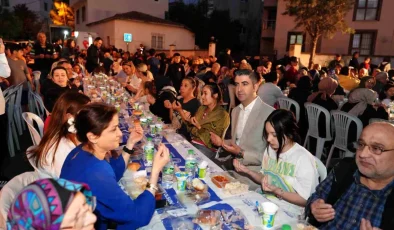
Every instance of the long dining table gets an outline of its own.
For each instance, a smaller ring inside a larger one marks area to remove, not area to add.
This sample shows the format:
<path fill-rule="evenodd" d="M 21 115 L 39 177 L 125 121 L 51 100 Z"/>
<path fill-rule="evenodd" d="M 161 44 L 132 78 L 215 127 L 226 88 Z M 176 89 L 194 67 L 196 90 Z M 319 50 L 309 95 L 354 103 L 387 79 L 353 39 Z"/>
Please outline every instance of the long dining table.
<path fill-rule="evenodd" d="M 284 223 L 290 225 L 293 229 L 297 229 L 297 224 L 299 221 L 299 216 L 287 211 L 282 202 L 276 202 L 260 193 L 255 191 L 250 191 L 237 195 L 228 195 L 228 193 L 224 193 L 223 188 L 219 188 L 211 181 L 211 175 L 219 173 L 225 173 L 225 171 L 202 153 L 182 136 L 178 134 L 170 127 L 163 129 L 162 136 L 162 141 L 170 151 L 172 159 L 182 171 L 185 167 L 185 159 L 187 158 L 189 149 L 194 151 L 197 163 L 204 161 L 208 163 L 206 178 L 201 179 L 207 186 L 210 197 L 207 201 L 196 204 L 192 202 L 183 202 L 180 198 L 184 192 L 178 191 L 176 187 L 177 182 L 174 180 L 173 188 L 163 190 L 162 198 L 166 199 L 167 206 L 156 209 L 150 224 L 140 229 L 153 229 L 157 230 L 166 229 L 173 229 L 172 223 L 182 221 L 185 225 L 178 229 L 188 229 L 186 222 L 190 223 L 190 229 L 211 229 L 211 227 L 206 225 L 193 223 L 192 220 L 199 210 L 204 210 L 233 211 L 241 214 L 244 219 L 240 228 L 227 224 L 222 225 L 220 229 L 263 229 L 262 220 L 262 215 L 258 212 L 256 204 L 261 204 L 268 201 L 275 203 L 280 207 L 276 215 L 273 229 L 280 229 Z M 120 127 L 124 135 L 123 142 L 126 143 L 129 134 L 128 117 L 123 117 L 121 113 L 120 120 Z M 142 165 L 139 174 L 149 175 L 151 168 L 144 165 L 144 160 L 137 160 Z M 127 169 L 122 180 L 130 180 L 133 176 Z M 127 110 L 130 117 L 133 111 L 129 105 Z M 146 136 L 150 136 L 147 131 Z M 146 110 L 145 113 L 150 113 Z"/>

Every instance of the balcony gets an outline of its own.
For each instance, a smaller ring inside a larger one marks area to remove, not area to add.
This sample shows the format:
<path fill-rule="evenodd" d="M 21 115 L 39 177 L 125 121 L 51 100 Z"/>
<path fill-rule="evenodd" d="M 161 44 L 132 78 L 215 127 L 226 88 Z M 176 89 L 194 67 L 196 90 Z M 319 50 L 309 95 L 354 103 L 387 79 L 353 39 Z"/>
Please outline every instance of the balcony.
<path fill-rule="evenodd" d="M 276 24 L 276 20 L 263 20 L 262 25 L 262 37 L 265 38 L 270 38 L 274 37 L 275 33 Z"/>
<path fill-rule="evenodd" d="M 264 0 L 263 5 L 263 7 L 277 7 L 278 3 L 278 0 Z"/>

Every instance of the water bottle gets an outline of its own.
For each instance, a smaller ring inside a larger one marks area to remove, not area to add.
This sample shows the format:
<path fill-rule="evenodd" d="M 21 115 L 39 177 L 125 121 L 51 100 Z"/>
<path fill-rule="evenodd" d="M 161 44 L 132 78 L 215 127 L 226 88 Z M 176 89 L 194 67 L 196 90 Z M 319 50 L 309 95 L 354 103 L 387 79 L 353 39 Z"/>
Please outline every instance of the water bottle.
<path fill-rule="evenodd" d="M 162 174 L 162 187 L 165 189 L 171 189 L 173 186 L 174 169 L 174 165 L 172 161 L 172 157 L 170 155 L 170 159 L 169 163 L 167 163 L 163 169 Z"/>
<path fill-rule="evenodd" d="M 187 184 L 188 189 L 191 189 L 192 187 L 192 181 L 195 177 L 196 169 L 197 162 L 195 156 L 194 157 L 194 152 L 191 148 L 189 151 L 188 149 L 188 156 L 185 161 L 185 172 L 187 172 L 188 173 Z"/>
<path fill-rule="evenodd" d="M 152 138 L 148 137 L 147 140 L 147 142 L 144 147 L 145 162 L 145 166 L 152 166 L 154 154 L 154 145 L 152 141 Z"/>

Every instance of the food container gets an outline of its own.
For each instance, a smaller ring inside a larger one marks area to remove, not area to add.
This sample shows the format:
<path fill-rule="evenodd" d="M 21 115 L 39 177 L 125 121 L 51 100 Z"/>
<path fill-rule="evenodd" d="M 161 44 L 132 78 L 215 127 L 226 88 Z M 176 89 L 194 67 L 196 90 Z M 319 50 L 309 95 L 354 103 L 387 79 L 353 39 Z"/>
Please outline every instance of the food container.
<path fill-rule="evenodd" d="M 211 181 L 219 188 L 224 188 L 227 183 L 231 182 L 235 182 L 236 180 L 227 173 L 223 172 L 224 173 L 217 173 L 211 174 Z"/>
<path fill-rule="evenodd" d="M 221 212 L 217 210 L 199 210 L 197 213 L 196 217 L 193 220 L 194 223 L 203 225 L 214 226 L 218 226 L 220 223 Z"/>

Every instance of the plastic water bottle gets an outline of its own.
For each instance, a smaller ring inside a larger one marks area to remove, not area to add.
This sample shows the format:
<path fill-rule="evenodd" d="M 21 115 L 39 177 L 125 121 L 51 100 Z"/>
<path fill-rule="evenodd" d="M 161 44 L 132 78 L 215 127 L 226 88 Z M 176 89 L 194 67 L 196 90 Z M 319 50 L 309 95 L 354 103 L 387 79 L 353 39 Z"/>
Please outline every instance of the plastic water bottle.
<path fill-rule="evenodd" d="M 197 163 L 196 159 L 194 155 L 194 151 L 191 149 L 189 150 L 188 151 L 188 156 L 185 161 L 185 172 L 187 172 L 188 173 L 187 184 L 188 189 L 191 189 L 192 185 L 192 181 L 195 177 Z"/>
<path fill-rule="evenodd" d="M 145 165 L 148 166 L 152 166 L 154 154 L 154 145 L 152 141 L 152 138 L 148 137 L 147 140 L 147 142 L 144 147 L 145 161 Z"/>
<path fill-rule="evenodd" d="M 174 169 L 174 165 L 172 161 L 172 157 L 170 155 L 170 159 L 169 163 L 167 163 L 163 169 L 162 174 L 162 187 L 165 189 L 169 189 L 173 187 Z"/>

